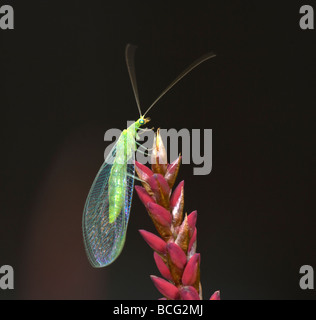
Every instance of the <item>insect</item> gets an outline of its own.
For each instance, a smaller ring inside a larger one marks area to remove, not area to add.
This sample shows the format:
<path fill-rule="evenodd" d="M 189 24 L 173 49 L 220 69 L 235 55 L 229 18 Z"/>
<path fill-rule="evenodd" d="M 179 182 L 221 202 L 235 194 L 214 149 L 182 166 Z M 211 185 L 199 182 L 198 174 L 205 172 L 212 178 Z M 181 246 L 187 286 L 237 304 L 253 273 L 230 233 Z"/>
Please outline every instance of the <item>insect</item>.
<path fill-rule="evenodd" d="M 149 110 L 179 81 L 187 74 L 201 63 L 215 56 L 212 52 L 204 55 L 195 61 L 178 76 L 158 97 L 149 107 L 146 112 L 142 115 L 139 100 L 134 61 L 136 47 L 132 45 L 128 44 L 125 51 L 125 56 L 127 67 L 140 117 L 140 118 L 123 131 L 116 143 L 102 165 L 94 180 L 85 203 L 82 224 L 84 243 L 87 255 L 90 262 L 93 267 L 103 267 L 112 263 L 120 254 L 124 246 L 131 206 L 134 183 L 134 155 L 137 147 L 136 142 L 138 135 L 138 131 L 142 125 L 147 123 L 151 120 L 145 117 Z"/>

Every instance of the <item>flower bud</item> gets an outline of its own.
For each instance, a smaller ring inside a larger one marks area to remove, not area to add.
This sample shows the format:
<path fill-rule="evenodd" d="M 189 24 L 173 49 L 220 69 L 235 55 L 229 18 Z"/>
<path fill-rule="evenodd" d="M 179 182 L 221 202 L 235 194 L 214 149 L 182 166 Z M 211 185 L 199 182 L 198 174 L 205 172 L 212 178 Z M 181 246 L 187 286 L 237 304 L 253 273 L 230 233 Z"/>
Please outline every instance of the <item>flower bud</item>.
<path fill-rule="evenodd" d="M 156 136 L 154 138 L 153 149 L 151 154 L 151 158 L 152 170 L 155 173 L 163 174 L 164 176 L 167 170 L 167 154 L 163 143 L 162 140 L 159 129 L 158 128 Z"/>
<path fill-rule="evenodd" d="M 186 287 L 182 287 L 180 291 L 180 295 L 182 300 L 200 300 L 200 298 L 199 294 L 195 288 L 191 286 L 184 286 Z"/>
<path fill-rule="evenodd" d="M 166 253 L 166 242 L 154 234 L 144 230 L 139 230 L 140 233 L 144 239 L 151 248 L 159 253 L 163 254 Z"/>
<path fill-rule="evenodd" d="M 180 296 L 178 288 L 174 285 L 167 281 L 163 279 L 152 275 L 151 278 L 158 291 L 167 298 L 172 300 L 176 300 L 179 299 Z"/>

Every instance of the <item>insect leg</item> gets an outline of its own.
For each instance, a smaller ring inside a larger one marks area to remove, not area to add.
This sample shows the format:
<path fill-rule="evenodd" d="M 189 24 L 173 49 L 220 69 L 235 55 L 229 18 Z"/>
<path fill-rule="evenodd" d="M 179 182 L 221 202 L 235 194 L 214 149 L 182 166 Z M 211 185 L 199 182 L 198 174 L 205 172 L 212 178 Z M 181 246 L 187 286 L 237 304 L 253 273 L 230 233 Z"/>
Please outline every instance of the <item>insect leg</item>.
<path fill-rule="evenodd" d="M 145 147 L 140 143 L 136 141 L 134 142 L 140 147 L 144 148 L 145 151 L 151 151 L 155 148 L 147 148 Z"/>
<path fill-rule="evenodd" d="M 126 174 L 126 175 L 141 182 L 145 183 L 147 182 L 143 180 L 134 175 L 127 173 Z"/>

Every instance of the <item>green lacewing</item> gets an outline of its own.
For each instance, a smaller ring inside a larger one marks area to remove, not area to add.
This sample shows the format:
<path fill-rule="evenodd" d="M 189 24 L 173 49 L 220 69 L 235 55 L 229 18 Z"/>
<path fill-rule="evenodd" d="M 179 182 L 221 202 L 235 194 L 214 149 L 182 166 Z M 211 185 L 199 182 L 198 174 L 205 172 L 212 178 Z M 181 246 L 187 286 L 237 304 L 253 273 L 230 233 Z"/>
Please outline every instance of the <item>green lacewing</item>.
<path fill-rule="evenodd" d="M 116 143 L 105 160 L 96 176 L 88 194 L 83 213 L 82 226 L 85 249 L 89 260 L 93 267 L 103 267 L 112 263 L 119 255 L 123 248 L 125 241 L 131 206 L 134 184 L 134 177 L 135 173 L 134 162 L 134 157 L 137 146 L 136 141 L 138 137 L 137 133 L 141 126 L 150 121 L 150 119 L 144 117 L 158 101 L 179 81 L 187 74 L 201 63 L 215 56 L 214 53 L 205 54 L 195 61 L 180 74 L 158 97 L 149 107 L 146 112 L 142 115 L 140 105 L 136 77 L 134 61 L 136 46 L 128 44 L 125 51 L 125 59 L 140 118 L 123 131 Z"/>

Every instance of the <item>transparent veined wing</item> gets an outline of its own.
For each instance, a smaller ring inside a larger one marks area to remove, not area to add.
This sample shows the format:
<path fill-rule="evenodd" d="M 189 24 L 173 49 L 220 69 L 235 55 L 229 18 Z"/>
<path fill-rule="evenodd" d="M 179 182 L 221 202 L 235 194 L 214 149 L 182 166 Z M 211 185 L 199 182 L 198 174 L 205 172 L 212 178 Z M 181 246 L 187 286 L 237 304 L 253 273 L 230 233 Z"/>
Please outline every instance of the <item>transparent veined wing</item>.
<path fill-rule="evenodd" d="M 133 192 L 135 168 L 133 159 L 128 162 L 126 166 L 126 171 L 124 176 L 125 196 L 124 205 L 119 215 L 113 223 L 109 223 L 109 199 L 108 195 L 109 187 L 109 178 L 113 164 L 113 160 L 116 155 L 116 147 L 115 145 L 100 169 L 92 185 L 85 204 L 82 223 L 83 231 L 83 235 L 86 252 L 90 262 L 95 267 L 103 267 L 108 265 L 114 261 L 120 254 L 124 246 L 131 205 Z"/>

